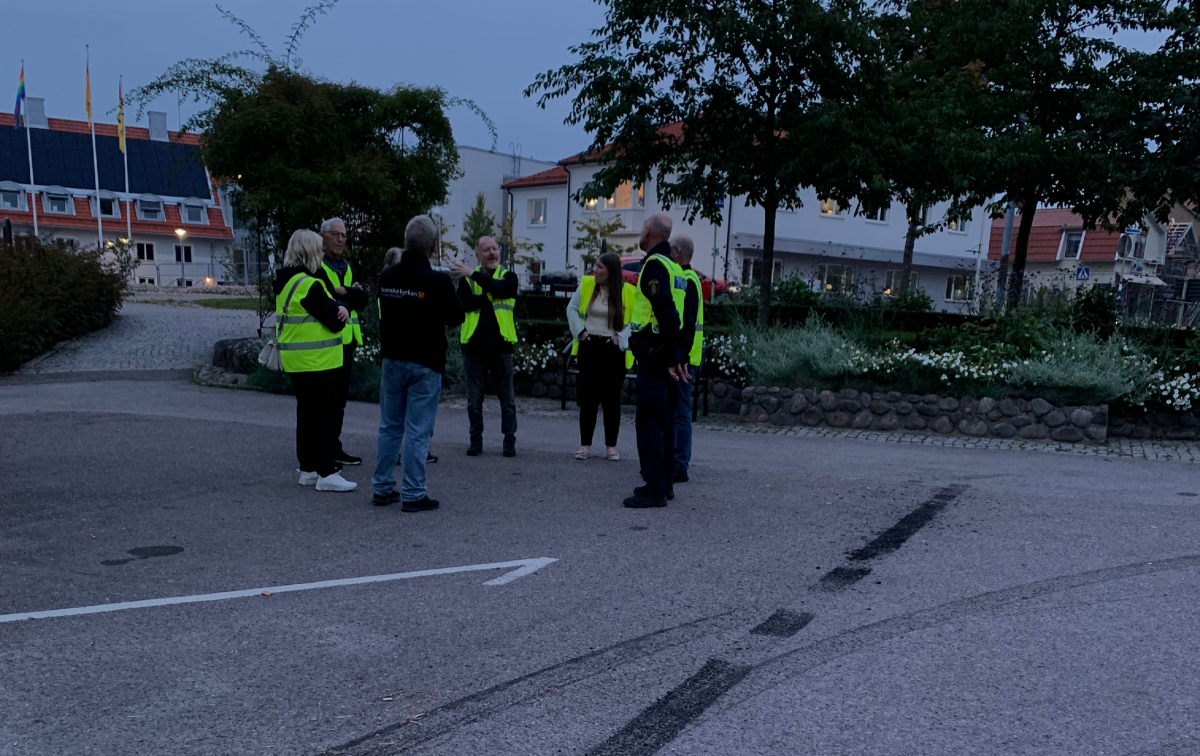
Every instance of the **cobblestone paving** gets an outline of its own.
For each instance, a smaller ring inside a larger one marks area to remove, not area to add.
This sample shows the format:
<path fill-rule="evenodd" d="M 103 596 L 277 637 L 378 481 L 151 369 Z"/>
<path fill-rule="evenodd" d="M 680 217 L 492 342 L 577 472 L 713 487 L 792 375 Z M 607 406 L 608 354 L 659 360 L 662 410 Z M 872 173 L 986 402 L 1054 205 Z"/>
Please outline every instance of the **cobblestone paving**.
<path fill-rule="evenodd" d="M 21 372 L 27 374 L 103 371 L 186 369 L 208 361 L 214 341 L 226 338 L 254 336 L 259 322 L 254 311 L 212 309 L 195 306 L 167 306 L 132 302 L 125 304 L 115 322 L 110 326 L 65 344 L 25 365 Z"/>

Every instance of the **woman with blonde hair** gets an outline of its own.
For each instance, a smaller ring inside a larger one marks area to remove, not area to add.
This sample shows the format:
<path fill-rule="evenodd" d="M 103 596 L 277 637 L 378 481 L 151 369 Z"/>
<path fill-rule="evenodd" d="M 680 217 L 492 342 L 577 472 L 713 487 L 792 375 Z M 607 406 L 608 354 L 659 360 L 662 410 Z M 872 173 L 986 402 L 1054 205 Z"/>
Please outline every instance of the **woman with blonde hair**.
<path fill-rule="evenodd" d="M 575 454 L 575 459 L 584 460 L 589 457 L 599 408 L 603 407 L 606 459 L 617 462 L 620 458 L 616 446 L 620 423 L 620 400 L 627 369 L 632 365 L 632 355 L 627 351 L 635 288 L 624 280 L 619 256 L 611 253 L 601 254 L 592 274 L 582 278 L 567 307 L 568 320 L 574 340 L 572 351 L 576 356 L 579 371 L 577 383 L 577 398 L 580 408 L 581 446 Z"/>
<path fill-rule="evenodd" d="M 296 445 L 301 485 L 314 485 L 318 491 L 353 491 L 357 484 L 343 479 L 334 458 L 337 450 L 337 401 L 336 376 L 343 363 L 343 338 L 339 335 L 349 320 L 349 312 L 332 299 L 323 282 L 313 275 L 320 268 L 323 256 L 322 239 L 316 232 L 298 229 L 290 238 L 282 268 L 276 272 L 274 284 L 276 299 L 276 334 L 281 364 L 291 381 L 297 403 Z"/>

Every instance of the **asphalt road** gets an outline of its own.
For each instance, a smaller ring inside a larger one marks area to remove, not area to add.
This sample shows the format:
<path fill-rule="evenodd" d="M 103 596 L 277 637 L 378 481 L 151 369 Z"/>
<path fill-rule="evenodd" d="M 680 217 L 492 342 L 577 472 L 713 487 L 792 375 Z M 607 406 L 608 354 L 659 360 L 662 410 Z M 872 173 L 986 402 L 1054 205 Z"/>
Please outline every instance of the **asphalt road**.
<path fill-rule="evenodd" d="M 0 385 L 0 615 L 532 559 L 557 560 L 501 585 L 485 585 L 512 570 L 494 569 L 98 613 L 0 622 L 0 754 L 818 754 L 1099 754 L 1173 756 L 1200 752 L 1200 545 L 1200 483 L 1193 465 L 1049 453 L 1003 452 L 710 432 L 696 434 L 693 477 L 667 510 L 625 511 L 619 501 L 637 481 L 632 427 L 623 427 L 621 463 L 570 459 L 578 438 L 570 416 L 521 415 L 517 459 L 499 456 L 498 414 L 490 414 L 485 456 L 466 459 L 466 413 L 446 407 L 439 416 L 429 483 L 443 509 L 415 515 L 369 505 L 368 467 L 348 472 L 363 488 L 354 494 L 322 494 L 295 485 L 290 398 L 194 387 L 178 379 Z M 347 414 L 347 446 L 373 460 L 377 408 L 356 403 Z"/>

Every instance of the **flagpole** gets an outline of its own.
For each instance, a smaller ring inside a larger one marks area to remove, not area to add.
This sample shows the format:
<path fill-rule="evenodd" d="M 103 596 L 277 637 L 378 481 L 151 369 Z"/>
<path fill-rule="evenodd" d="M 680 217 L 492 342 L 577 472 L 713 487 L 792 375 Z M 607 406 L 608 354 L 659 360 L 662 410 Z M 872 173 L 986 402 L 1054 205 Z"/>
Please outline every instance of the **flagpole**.
<path fill-rule="evenodd" d="M 121 150 L 123 157 L 126 201 L 127 235 L 126 242 L 132 245 L 132 233 L 131 229 L 132 217 L 131 197 L 129 190 L 129 181 L 127 148 L 123 110 L 123 77 L 122 75 L 119 86 L 121 115 L 120 133 Z"/>
<path fill-rule="evenodd" d="M 103 231 L 98 170 L 98 162 L 95 137 L 94 121 L 91 110 L 90 83 L 90 44 L 87 48 L 87 105 L 93 152 L 93 163 L 95 180 L 96 200 L 96 209 L 98 228 L 98 248 L 103 251 Z"/>
<path fill-rule="evenodd" d="M 27 148 L 30 178 L 31 192 L 34 195 L 31 203 L 31 208 L 33 212 L 33 218 L 34 234 L 35 238 L 39 236 L 37 208 L 38 196 L 34 174 L 30 130 L 28 122 L 27 107 L 26 99 L 22 97 L 23 112 L 25 117 L 24 122 L 27 138 Z M 24 78 L 24 62 L 22 59 L 22 82 Z"/>

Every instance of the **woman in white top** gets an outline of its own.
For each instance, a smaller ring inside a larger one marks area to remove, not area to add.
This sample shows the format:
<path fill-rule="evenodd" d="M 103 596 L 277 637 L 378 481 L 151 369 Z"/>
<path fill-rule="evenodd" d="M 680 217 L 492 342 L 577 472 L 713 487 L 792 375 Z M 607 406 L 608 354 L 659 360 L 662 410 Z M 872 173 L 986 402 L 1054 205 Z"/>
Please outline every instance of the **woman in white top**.
<path fill-rule="evenodd" d="M 578 369 L 577 398 L 580 408 L 581 445 L 574 458 L 582 460 L 589 458 L 599 408 L 603 406 L 606 458 L 611 461 L 620 460 L 616 445 L 619 431 L 621 392 L 627 370 L 626 353 L 633 307 L 633 287 L 624 282 L 619 256 L 607 253 L 600 256 L 591 276 L 585 276 L 571 298 L 567 311 L 571 331 L 574 338 Z"/>

